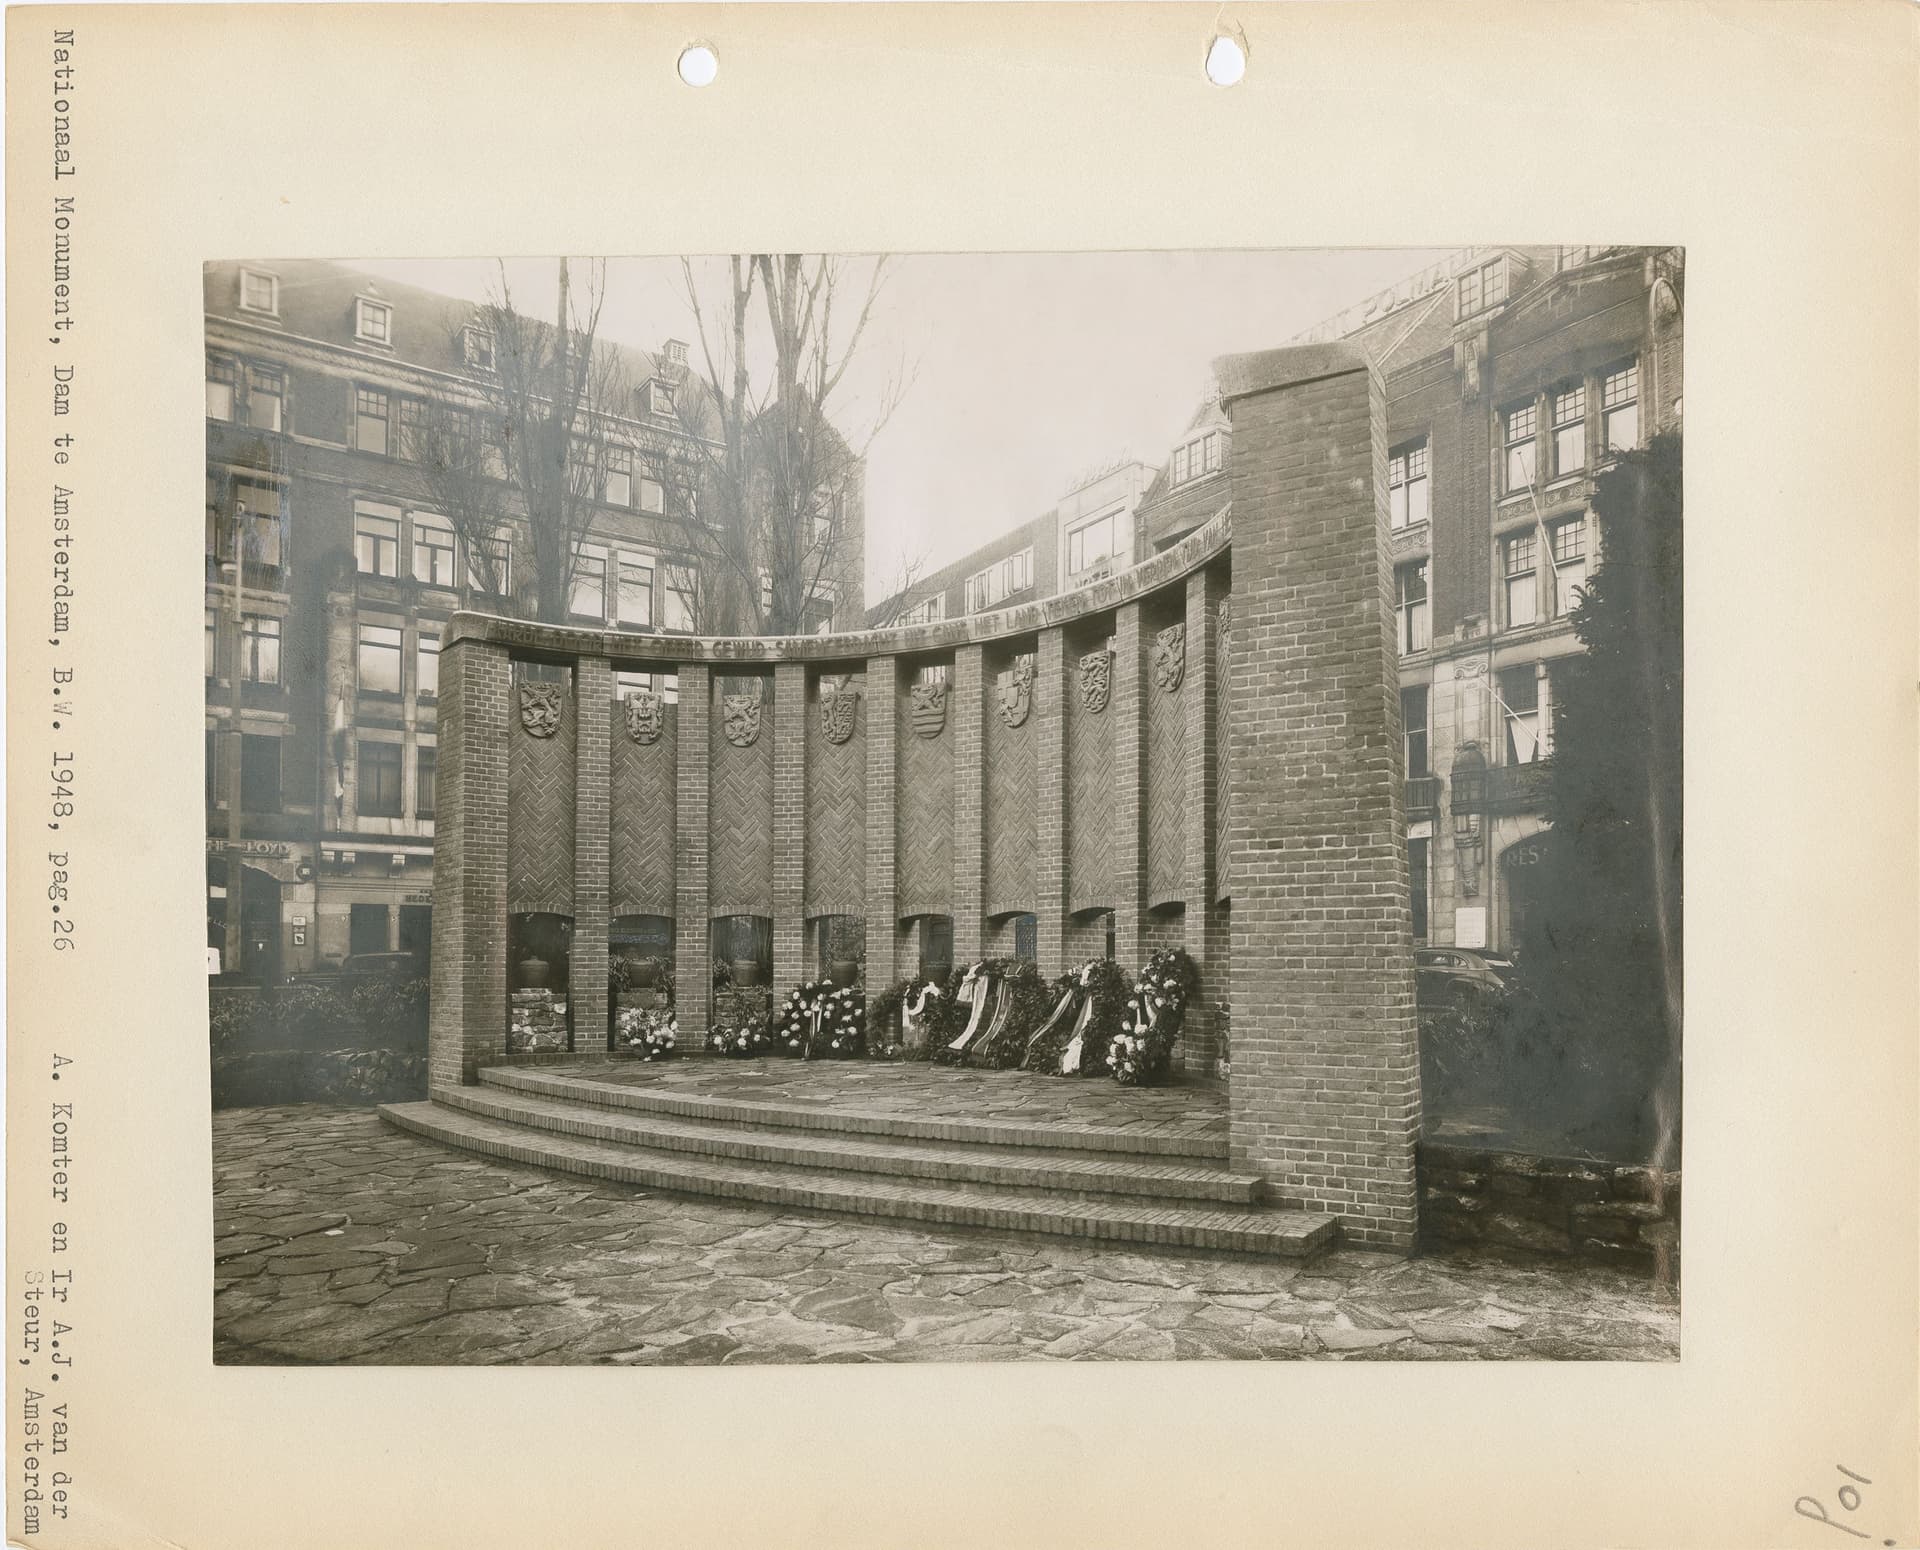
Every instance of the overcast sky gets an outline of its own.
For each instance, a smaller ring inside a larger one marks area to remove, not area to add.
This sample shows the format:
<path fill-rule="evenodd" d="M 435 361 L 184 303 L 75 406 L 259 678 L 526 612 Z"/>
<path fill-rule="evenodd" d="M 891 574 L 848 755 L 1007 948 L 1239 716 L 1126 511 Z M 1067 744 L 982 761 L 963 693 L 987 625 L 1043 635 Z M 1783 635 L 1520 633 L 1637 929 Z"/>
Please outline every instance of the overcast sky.
<path fill-rule="evenodd" d="M 1207 391 L 1216 356 L 1271 347 L 1445 256 L 1438 250 L 1389 250 L 906 256 L 894 259 L 870 327 L 830 412 L 857 446 L 867 440 L 867 586 L 869 603 L 891 590 L 910 556 L 935 567 L 1054 505 L 1082 474 L 1130 456 L 1158 466 Z M 602 336 L 653 349 L 672 337 L 700 346 L 678 259 L 615 259 L 608 263 Z M 361 260 L 353 266 L 448 294 L 484 300 L 498 273 L 492 260 Z M 517 306 L 539 314 L 551 312 L 556 270 L 553 259 L 525 259 L 506 266 Z M 909 384 L 887 422 L 874 433 L 872 424 L 894 381 Z M 699 261 L 724 306 L 726 281 L 713 260 Z M 850 265 L 849 288 L 864 293 L 868 264 Z"/>

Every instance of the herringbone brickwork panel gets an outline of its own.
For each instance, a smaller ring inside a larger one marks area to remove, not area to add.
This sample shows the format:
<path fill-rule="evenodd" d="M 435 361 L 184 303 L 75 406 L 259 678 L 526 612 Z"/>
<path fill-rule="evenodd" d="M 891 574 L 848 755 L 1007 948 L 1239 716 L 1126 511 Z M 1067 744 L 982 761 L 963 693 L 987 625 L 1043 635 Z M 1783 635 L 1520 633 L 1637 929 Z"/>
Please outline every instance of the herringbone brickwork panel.
<path fill-rule="evenodd" d="M 675 782 L 678 707 L 665 706 L 662 734 L 651 744 L 637 744 L 628 732 L 624 705 L 616 702 L 611 705 L 610 908 L 613 915 L 675 913 L 674 853 L 676 822 Z"/>
<path fill-rule="evenodd" d="M 854 713 L 853 731 L 844 743 L 835 744 L 826 736 L 821 709 L 816 699 L 807 705 L 806 882 L 806 914 L 862 913 L 865 903 L 866 735 L 868 707 L 863 679 L 855 675 L 850 686 L 861 692 Z"/>
<path fill-rule="evenodd" d="M 896 705 L 900 776 L 897 788 L 899 915 L 904 916 L 926 913 L 951 914 L 953 895 L 953 762 L 955 738 L 951 703 L 946 723 L 936 738 L 921 738 L 912 727 L 909 697 L 903 694 Z"/>
<path fill-rule="evenodd" d="M 552 738 L 536 738 L 523 726 L 516 695 L 509 698 L 508 907 L 510 913 L 542 912 L 569 915 L 573 914 L 576 704 L 570 693 L 563 697 L 560 727 Z"/>
<path fill-rule="evenodd" d="M 1089 710 L 1082 700 L 1076 674 L 1069 673 L 1066 746 L 1067 751 L 1066 810 L 1069 908 L 1074 911 L 1114 905 L 1113 848 L 1115 804 L 1112 746 L 1116 712 L 1111 700 L 1099 714 Z"/>
<path fill-rule="evenodd" d="M 773 915 L 774 706 L 769 683 L 759 734 L 749 747 L 738 747 L 725 737 L 720 703 L 715 699 L 710 737 L 711 779 L 709 827 L 711 863 L 710 886 L 712 912 Z"/>
<path fill-rule="evenodd" d="M 1007 727 L 996 707 L 998 671 L 1007 664 L 990 662 L 987 681 L 989 692 L 984 738 L 985 912 L 989 917 L 1011 911 L 1028 912 L 1035 910 L 1035 747 L 1037 730 L 1033 713 L 1019 727 Z"/>
<path fill-rule="evenodd" d="M 1147 842 L 1147 892 L 1149 906 L 1183 900 L 1185 884 L 1186 777 L 1184 696 L 1190 691 L 1187 683 L 1169 694 L 1150 681 L 1146 688 L 1148 713 L 1146 774 Z"/>

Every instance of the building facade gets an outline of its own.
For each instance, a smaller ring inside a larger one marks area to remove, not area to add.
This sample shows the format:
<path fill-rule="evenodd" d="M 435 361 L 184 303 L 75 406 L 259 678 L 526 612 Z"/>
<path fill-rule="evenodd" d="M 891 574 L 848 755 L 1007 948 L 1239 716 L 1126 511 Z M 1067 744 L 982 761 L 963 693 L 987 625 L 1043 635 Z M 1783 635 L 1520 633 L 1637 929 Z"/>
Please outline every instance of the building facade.
<path fill-rule="evenodd" d="M 531 535 L 502 465 L 486 469 L 501 519 L 489 538 L 453 520 L 422 470 L 427 426 L 484 412 L 495 343 L 473 304 L 318 261 L 210 264 L 205 271 L 207 456 L 205 618 L 208 966 L 265 980 L 335 968 L 353 954 L 412 951 L 425 965 L 431 941 L 439 648 L 448 617 L 461 606 L 513 612 Z M 673 476 L 657 458 L 688 439 L 675 395 L 692 391 L 684 344 L 669 340 L 657 353 L 611 345 L 630 395 L 606 414 L 608 453 L 593 482 L 594 512 L 569 572 L 568 623 L 642 634 L 693 632 L 700 568 L 668 493 Z M 864 619 L 864 482 L 857 464 L 833 508 L 815 524 L 825 558 L 805 622 L 820 632 Z M 621 688 L 675 688 L 636 681 Z"/>
<path fill-rule="evenodd" d="M 1414 940 L 1429 947 L 1510 948 L 1527 907 L 1551 743 L 1554 664 L 1581 649 L 1568 618 L 1583 580 L 1601 556 L 1591 504 L 1595 480 L 1617 452 L 1680 424 L 1684 364 L 1681 323 L 1685 255 L 1675 248 L 1509 247 L 1464 250 L 1290 341 L 1302 345 L 1340 339 L 1362 350 L 1383 381 L 1388 438 L 1387 495 L 1393 549 Z M 1231 508 L 1227 467 L 1233 429 L 1218 399 L 1202 404 L 1133 504 L 1132 558 L 1167 549 Z M 928 596 L 998 558 L 1006 543 L 1042 545 L 1047 517 L 977 550 L 874 614 L 922 618 Z M 1048 596 L 1046 578 L 1037 572 L 1033 597 Z M 1051 590 L 1069 589 L 1056 568 Z"/>

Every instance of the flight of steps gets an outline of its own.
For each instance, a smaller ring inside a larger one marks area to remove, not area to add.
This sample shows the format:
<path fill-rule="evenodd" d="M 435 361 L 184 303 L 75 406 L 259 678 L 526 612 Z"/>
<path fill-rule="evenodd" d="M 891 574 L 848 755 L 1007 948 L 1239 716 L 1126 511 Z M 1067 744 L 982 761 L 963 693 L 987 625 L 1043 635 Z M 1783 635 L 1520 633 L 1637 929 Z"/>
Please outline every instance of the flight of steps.
<path fill-rule="evenodd" d="M 484 1068 L 478 1085 L 437 1091 L 432 1101 L 381 1106 L 382 1117 L 402 1129 L 476 1154 L 652 1188 L 914 1222 L 980 1227 L 1128 1243 L 1300 1258 L 1329 1245 L 1338 1229 L 1334 1217 L 1261 1205 L 1261 1180 L 1228 1168 L 1224 1135 L 1131 1132 L 1085 1125 L 1034 1126 L 993 1119 L 928 1118 L 666 1091 L 535 1067 Z"/>

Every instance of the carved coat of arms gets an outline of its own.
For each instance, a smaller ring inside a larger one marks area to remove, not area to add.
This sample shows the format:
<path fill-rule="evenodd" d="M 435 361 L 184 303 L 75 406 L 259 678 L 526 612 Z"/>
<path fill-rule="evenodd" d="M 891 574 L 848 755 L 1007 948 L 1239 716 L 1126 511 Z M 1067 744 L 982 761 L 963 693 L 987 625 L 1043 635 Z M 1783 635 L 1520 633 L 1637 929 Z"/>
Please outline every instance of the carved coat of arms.
<path fill-rule="evenodd" d="M 1091 713 L 1098 714 L 1106 708 L 1110 698 L 1112 654 L 1109 650 L 1101 649 L 1081 656 L 1078 665 L 1080 691 L 1084 708 Z"/>
<path fill-rule="evenodd" d="M 755 743 L 760 733 L 762 716 L 762 702 L 757 696 L 750 694 L 731 694 L 723 696 L 723 732 L 728 741 L 736 747 L 747 748 Z"/>
<path fill-rule="evenodd" d="M 558 682 L 522 682 L 519 686 L 519 706 L 522 725 L 530 736 L 545 739 L 554 737 L 560 728 L 563 701 L 562 686 Z"/>
<path fill-rule="evenodd" d="M 944 682 L 914 683 L 910 688 L 911 725 L 916 734 L 923 738 L 933 738 L 939 736 L 945 724 L 947 687 Z"/>
<path fill-rule="evenodd" d="M 657 742 L 662 734 L 664 721 L 664 697 L 655 691 L 637 690 L 630 693 L 625 700 L 626 727 L 631 740 L 637 744 L 648 745 Z"/>
<path fill-rule="evenodd" d="M 1156 685 L 1162 690 L 1170 693 L 1176 691 L 1183 681 L 1186 638 L 1185 624 L 1177 624 L 1157 632 L 1153 646 L 1152 659 Z"/>
<path fill-rule="evenodd" d="M 828 742 L 835 745 L 845 744 L 850 738 L 855 725 L 858 690 L 848 683 L 830 687 L 823 685 L 820 697 L 820 707 L 822 731 Z"/>
<path fill-rule="evenodd" d="M 1030 714 L 1036 667 L 1032 657 L 1024 657 L 1017 660 L 1009 671 L 1000 678 L 998 711 L 1004 723 L 1012 729 L 1024 724 Z"/>

